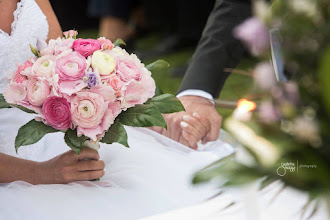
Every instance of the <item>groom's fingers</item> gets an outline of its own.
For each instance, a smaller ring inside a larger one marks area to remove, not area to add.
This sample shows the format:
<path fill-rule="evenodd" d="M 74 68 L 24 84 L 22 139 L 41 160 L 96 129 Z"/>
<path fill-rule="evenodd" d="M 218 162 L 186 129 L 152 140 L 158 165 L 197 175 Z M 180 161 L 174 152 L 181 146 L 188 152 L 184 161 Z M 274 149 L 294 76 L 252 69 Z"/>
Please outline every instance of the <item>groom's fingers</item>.
<path fill-rule="evenodd" d="M 218 138 L 222 123 L 222 117 L 220 115 L 216 115 L 219 117 L 214 117 L 214 118 L 210 120 L 211 126 L 210 130 L 209 131 L 206 136 L 202 139 L 202 143 L 204 144 L 210 141 L 214 141 Z"/>

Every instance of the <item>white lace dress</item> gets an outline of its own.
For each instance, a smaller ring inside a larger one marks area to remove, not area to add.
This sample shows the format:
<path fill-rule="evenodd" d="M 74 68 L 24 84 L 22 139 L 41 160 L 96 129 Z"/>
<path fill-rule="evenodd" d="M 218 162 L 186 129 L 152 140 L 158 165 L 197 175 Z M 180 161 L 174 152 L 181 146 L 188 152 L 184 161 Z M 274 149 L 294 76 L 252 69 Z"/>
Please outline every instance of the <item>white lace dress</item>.
<path fill-rule="evenodd" d="M 28 43 L 35 45 L 38 38 L 42 40 L 46 40 L 48 35 L 48 23 L 45 16 L 35 2 L 31 0 L 22 0 L 17 4 L 17 8 L 14 13 L 14 20 L 11 26 L 12 31 L 10 35 L 0 29 L 0 93 L 3 93 L 6 85 L 6 78 L 9 71 L 13 71 L 16 67 L 16 63 L 24 63 L 29 57 L 33 56 Z M 13 144 L 19 127 L 23 125 L 34 117 L 16 109 L 0 109 L 0 152 L 8 154 L 13 156 L 17 156 Z M 24 147 L 20 150 L 18 155 L 23 158 L 35 160 L 38 156 L 36 154 L 40 151 L 43 141 L 29 148 Z M 35 150 L 31 150 L 32 147 Z"/>
<path fill-rule="evenodd" d="M 192 187 L 191 180 L 193 173 L 225 155 L 232 153 L 232 148 L 219 140 L 206 147 L 204 151 L 194 151 L 169 139 L 149 130 L 126 127 L 130 149 L 118 144 L 102 145 L 100 151 L 101 158 L 106 164 L 106 175 L 98 182 L 76 182 L 69 184 L 40 185 L 34 186 L 21 181 L 5 184 L 0 184 L 0 219 L 77 219 L 89 219 L 97 217 L 97 219 L 134 219 L 151 215 L 197 203 L 211 197 L 218 190 L 208 187 Z M 46 40 L 48 33 L 48 24 L 46 18 L 34 0 L 21 0 L 18 4 L 15 13 L 15 19 L 12 25 L 12 31 L 10 35 L 0 30 L 0 94 L 4 91 L 6 84 L 6 77 L 9 70 L 15 70 L 17 63 L 26 61 L 32 54 L 29 47 L 29 43 L 36 45 L 36 39 Z M 0 152 L 26 159 L 38 161 L 44 161 L 54 157 L 59 154 L 69 150 L 63 140 L 63 134 L 58 133 L 46 135 L 39 143 L 33 145 L 21 147 L 16 155 L 14 148 L 14 140 L 19 128 L 34 117 L 16 109 L 0 109 Z"/>

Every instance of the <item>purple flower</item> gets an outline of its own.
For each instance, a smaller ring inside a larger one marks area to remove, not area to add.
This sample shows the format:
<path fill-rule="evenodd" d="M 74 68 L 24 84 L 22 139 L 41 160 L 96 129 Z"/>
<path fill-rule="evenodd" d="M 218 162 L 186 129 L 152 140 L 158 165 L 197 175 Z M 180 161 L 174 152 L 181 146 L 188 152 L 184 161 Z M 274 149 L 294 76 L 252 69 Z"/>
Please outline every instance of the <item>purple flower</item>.
<path fill-rule="evenodd" d="M 96 86 L 98 82 L 96 74 L 93 72 L 88 72 L 87 75 L 87 83 L 89 88 Z"/>
<path fill-rule="evenodd" d="M 242 41 L 248 47 L 250 51 L 253 55 L 258 56 L 260 55 L 268 49 L 270 44 L 270 39 L 268 29 L 264 23 L 258 19 L 253 17 L 248 19 L 234 29 L 234 36 Z"/>

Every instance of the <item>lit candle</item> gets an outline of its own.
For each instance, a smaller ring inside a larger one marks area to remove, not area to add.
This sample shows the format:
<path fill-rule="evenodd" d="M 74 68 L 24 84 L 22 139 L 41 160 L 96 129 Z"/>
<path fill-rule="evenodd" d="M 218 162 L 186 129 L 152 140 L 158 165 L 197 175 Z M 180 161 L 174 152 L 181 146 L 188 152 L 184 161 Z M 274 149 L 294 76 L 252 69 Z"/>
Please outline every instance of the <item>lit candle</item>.
<path fill-rule="evenodd" d="M 244 99 L 240 99 L 237 104 L 237 108 L 234 110 L 233 117 L 237 120 L 244 121 L 248 121 L 251 119 L 252 115 L 252 111 L 256 109 L 256 105 L 254 102 Z"/>

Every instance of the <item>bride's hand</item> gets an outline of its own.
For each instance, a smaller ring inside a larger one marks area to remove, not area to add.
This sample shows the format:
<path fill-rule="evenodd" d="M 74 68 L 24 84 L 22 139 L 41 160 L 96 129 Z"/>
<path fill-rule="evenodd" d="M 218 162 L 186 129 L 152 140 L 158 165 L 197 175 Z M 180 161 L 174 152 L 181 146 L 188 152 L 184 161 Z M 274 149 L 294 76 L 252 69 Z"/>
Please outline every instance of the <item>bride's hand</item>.
<path fill-rule="evenodd" d="M 36 181 L 45 184 L 70 183 L 68 182 L 78 181 L 91 180 L 99 178 L 104 175 L 105 162 L 101 160 L 97 151 L 93 149 L 89 148 L 84 148 L 84 150 L 78 155 L 72 150 L 66 152 L 48 161 L 41 162 L 38 167 L 36 177 L 40 181 Z M 89 158 L 92 160 L 82 160 L 85 158 Z"/>
<path fill-rule="evenodd" d="M 197 149 L 197 144 L 202 138 L 206 136 L 206 135 L 210 129 L 210 125 L 208 121 L 201 118 L 198 113 L 194 113 L 191 115 L 183 115 L 182 119 L 183 119 L 180 123 L 180 125 L 182 129 L 182 137 L 188 142 L 189 146 L 193 149 Z"/>

